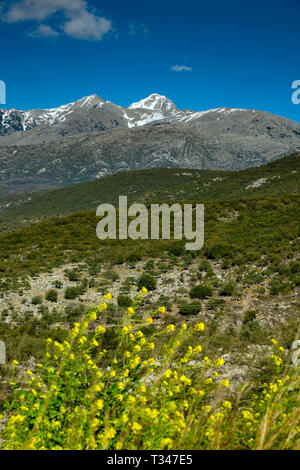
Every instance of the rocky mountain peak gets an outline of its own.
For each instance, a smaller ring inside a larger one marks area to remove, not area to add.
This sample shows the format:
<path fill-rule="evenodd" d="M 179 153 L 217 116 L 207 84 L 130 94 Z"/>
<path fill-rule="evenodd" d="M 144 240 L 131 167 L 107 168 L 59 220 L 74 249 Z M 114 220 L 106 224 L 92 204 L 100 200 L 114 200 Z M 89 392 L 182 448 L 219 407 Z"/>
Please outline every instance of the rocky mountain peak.
<path fill-rule="evenodd" d="M 148 97 L 130 105 L 128 109 L 147 109 L 164 113 L 173 114 L 179 111 L 176 106 L 171 100 L 164 96 L 156 93 L 149 95 Z"/>
<path fill-rule="evenodd" d="M 96 94 L 95 94 L 88 96 L 84 97 L 74 103 L 80 105 L 80 107 L 92 107 L 106 102 Z"/>

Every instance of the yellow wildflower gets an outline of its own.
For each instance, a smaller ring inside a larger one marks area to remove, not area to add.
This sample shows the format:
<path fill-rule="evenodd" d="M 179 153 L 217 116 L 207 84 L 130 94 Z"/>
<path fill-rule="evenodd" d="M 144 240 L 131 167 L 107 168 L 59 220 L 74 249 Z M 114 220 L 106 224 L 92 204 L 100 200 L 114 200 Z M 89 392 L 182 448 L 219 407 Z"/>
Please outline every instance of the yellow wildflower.
<path fill-rule="evenodd" d="M 118 389 L 122 391 L 123 391 L 125 387 L 123 382 L 119 382 L 118 385 Z"/>
<path fill-rule="evenodd" d="M 171 324 L 167 326 L 167 331 L 170 332 L 174 332 L 175 330 L 175 326 L 172 324 Z"/>
<path fill-rule="evenodd" d="M 133 432 L 133 434 L 137 434 L 141 431 L 142 427 L 139 423 L 135 422 L 134 422 L 131 427 Z"/>
<path fill-rule="evenodd" d="M 224 379 L 219 383 L 225 387 L 229 387 L 230 383 L 228 379 Z"/>
<path fill-rule="evenodd" d="M 131 307 L 130 306 L 127 310 L 128 315 L 132 316 L 134 313 L 134 309 Z"/>
<path fill-rule="evenodd" d="M 158 308 L 158 313 L 163 314 L 167 313 L 166 312 L 166 308 L 163 306 L 162 306 Z"/>
<path fill-rule="evenodd" d="M 95 321 L 97 319 L 97 315 L 95 311 L 93 311 L 90 316 L 90 321 Z"/>
<path fill-rule="evenodd" d="M 142 289 L 140 291 L 141 294 L 147 294 L 148 292 L 147 288 L 146 287 L 142 287 Z"/>
<path fill-rule="evenodd" d="M 230 410 L 232 409 L 232 405 L 230 401 L 227 400 L 223 402 L 222 407 L 226 409 Z"/>
<path fill-rule="evenodd" d="M 104 334 L 106 330 L 104 327 L 100 326 L 98 326 L 96 332 L 99 334 Z"/>
<path fill-rule="evenodd" d="M 98 410 L 102 410 L 104 405 L 103 400 L 99 399 L 98 399 L 95 404 L 96 405 L 96 409 Z"/>
<path fill-rule="evenodd" d="M 204 331 L 205 327 L 204 323 L 197 323 L 194 328 L 196 329 L 194 330 L 198 332 L 199 330 L 200 332 Z"/>
<path fill-rule="evenodd" d="M 172 439 L 168 438 L 165 438 L 161 440 L 161 446 L 162 448 L 167 447 L 169 449 L 171 449 L 173 443 Z"/>

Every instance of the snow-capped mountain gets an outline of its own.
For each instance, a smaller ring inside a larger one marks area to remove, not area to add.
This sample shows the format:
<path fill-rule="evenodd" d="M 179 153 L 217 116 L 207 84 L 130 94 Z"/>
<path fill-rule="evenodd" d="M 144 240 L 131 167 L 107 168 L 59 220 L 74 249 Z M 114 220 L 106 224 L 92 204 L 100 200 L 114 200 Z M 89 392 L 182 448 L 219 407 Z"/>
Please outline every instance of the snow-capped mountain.
<path fill-rule="evenodd" d="M 132 104 L 127 108 L 119 106 L 109 101 L 105 101 L 97 95 L 92 95 L 54 109 L 25 111 L 0 109 L 0 189 L 2 193 L 50 187 L 60 187 L 94 179 L 110 174 L 121 171 L 159 167 L 173 167 L 199 169 L 237 170 L 264 164 L 290 154 L 300 151 L 300 124 L 290 120 L 265 112 L 246 109 L 222 108 L 201 111 L 179 110 L 173 102 L 164 96 L 153 94 L 148 97 Z"/>
<path fill-rule="evenodd" d="M 133 128 L 149 125 L 168 124 L 188 124 L 193 125 L 209 123 L 213 125 L 219 123 L 231 128 L 231 123 L 227 123 L 235 116 L 241 121 L 258 112 L 248 110 L 229 108 L 220 108 L 202 111 L 179 110 L 171 100 L 164 96 L 157 94 L 152 94 L 146 98 L 132 104 L 127 108 L 119 106 L 109 101 L 105 101 L 97 95 L 92 95 L 71 103 L 52 109 L 25 111 L 19 111 L 15 109 L 0 109 L 0 145 L 25 145 L 56 140 L 69 136 L 98 131 L 103 131 L 118 128 Z"/>
<path fill-rule="evenodd" d="M 178 109 L 174 103 L 166 97 L 158 94 L 151 94 L 150 96 L 144 99 L 130 105 L 128 109 L 146 109 L 154 111 L 159 112 L 164 115 L 170 115 L 178 112 Z"/>
<path fill-rule="evenodd" d="M 4 137 L 19 132 L 29 131 L 39 127 L 37 134 L 40 136 L 45 134 L 45 127 L 56 126 L 57 134 L 51 130 L 46 137 L 45 135 L 46 140 L 50 140 L 74 133 L 76 134 L 96 130 L 106 130 L 116 127 L 125 127 L 129 128 L 133 127 L 146 125 L 155 122 L 167 120 L 179 113 L 181 115 L 173 102 L 167 98 L 158 94 L 152 94 L 147 98 L 131 105 L 128 109 L 115 105 L 109 101 L 105 101 L 97 95 L 92 95 L 62 106 L 57 108 L 43 110 L 19 111 L 15 109 L 7 110 L 0 109 L 0 136 Z M 14 143 L 18 144 L 29 143 L 35 143 L 37 139 L 36 133 L 16 135 L 12 138 L 6 139 L 0 144 L 6 144 Z"/>
<path fill-rule="evenodd" d="M 74 102 L 55 108 L 42 110 L 36 109 L 29 111 L 21 111 L 14 109 L 7 109 L 9 110 L 0 109 L 0 135 L 4 135 L 12 133 L 16 131 L 26 131 L 43 124 L 50 125 L 65 121 L 70 114 L 80 111 L 88 110 L 95 106 L 101 106 L 104 102 L 101 98 L 96 95 L 91 95 Z"/>

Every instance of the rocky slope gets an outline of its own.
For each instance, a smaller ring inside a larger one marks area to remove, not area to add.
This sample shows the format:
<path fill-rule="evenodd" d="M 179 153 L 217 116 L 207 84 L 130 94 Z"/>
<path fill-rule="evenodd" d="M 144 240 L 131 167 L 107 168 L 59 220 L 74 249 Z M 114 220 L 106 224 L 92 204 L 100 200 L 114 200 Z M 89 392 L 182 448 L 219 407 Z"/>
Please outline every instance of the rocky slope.
<path fill-rule="evenodd" d="M 174 103 L 161 95 L 154 94 L 144 100 L 133 104 L 127 109 L 102 100 L 96 94 L 56 109 L 27 111 L 7 110 L 0 110 L 0 173 L 1 193 L 66 186 L 94 179 L 121 171 L 152 168 L 170 168 L 175 167 L 195 169 L 238 170 L 264 164 L 300 150 L 300 124 L 265 112 L 250 110 L 223 108 L 199 112 L 178 110 Z"/>

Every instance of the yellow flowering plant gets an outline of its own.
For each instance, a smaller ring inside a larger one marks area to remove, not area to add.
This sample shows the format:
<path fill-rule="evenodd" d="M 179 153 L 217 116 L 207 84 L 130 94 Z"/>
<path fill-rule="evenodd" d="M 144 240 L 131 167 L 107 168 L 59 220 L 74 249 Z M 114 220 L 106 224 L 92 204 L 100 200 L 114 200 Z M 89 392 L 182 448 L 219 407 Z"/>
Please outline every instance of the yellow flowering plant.
<path fill-rule="evenodd" d="M 76 450 L 113 449 L 230 449 L 298 448 L 300 432 L 299 422 L 300 412 L 298 392 L 300 381 L 296 372 L 283 373 L 284 353 L 274 342 L 273 359 L 277 373 L 271 383 L 265 384 L 261 395 L 253 395 L 246 407 L 232 399 L 230 380 L 221 371 L 224 366 L 224 358 L 209 358 L 198 341 L 205 333 L 205 323 L 169 325 L 165 328 L 159 328 L 149 321 L 149 314 L 144 318 L 136 317 L 135 313 L 146 293 L 143 289 L 134 301 L 133 311 L 124 315 L 123 323 L 116 331 L 118 342 L 114 351 L 110 351 L 112 359 L 107 362 L 108 352 L 105 348 L 105 339 L 109 331 L 100 324 L 101 314 L 107 307 L 106 301 L 86 313 L 80 322 L 75 323 L 67 339 L 62 343 L 48 339 L 44 361 L 34 369 L 26 371 L 22 380 L 17 375 L 18 361 L 12 361 L 12 399 L 6 402 L 4 412 L 7 421 L 0 435 L 0 446 L 6 450 L 25 449 L 49 450 L 70 449 Z M 189 339 L 194 336 L 197 342 L 195 347 L 190 346 Z M 110 295 L 106 294 L 104 300 L 110 300 Z M 151 326 L 151 333 L 146 333 Z"/>

